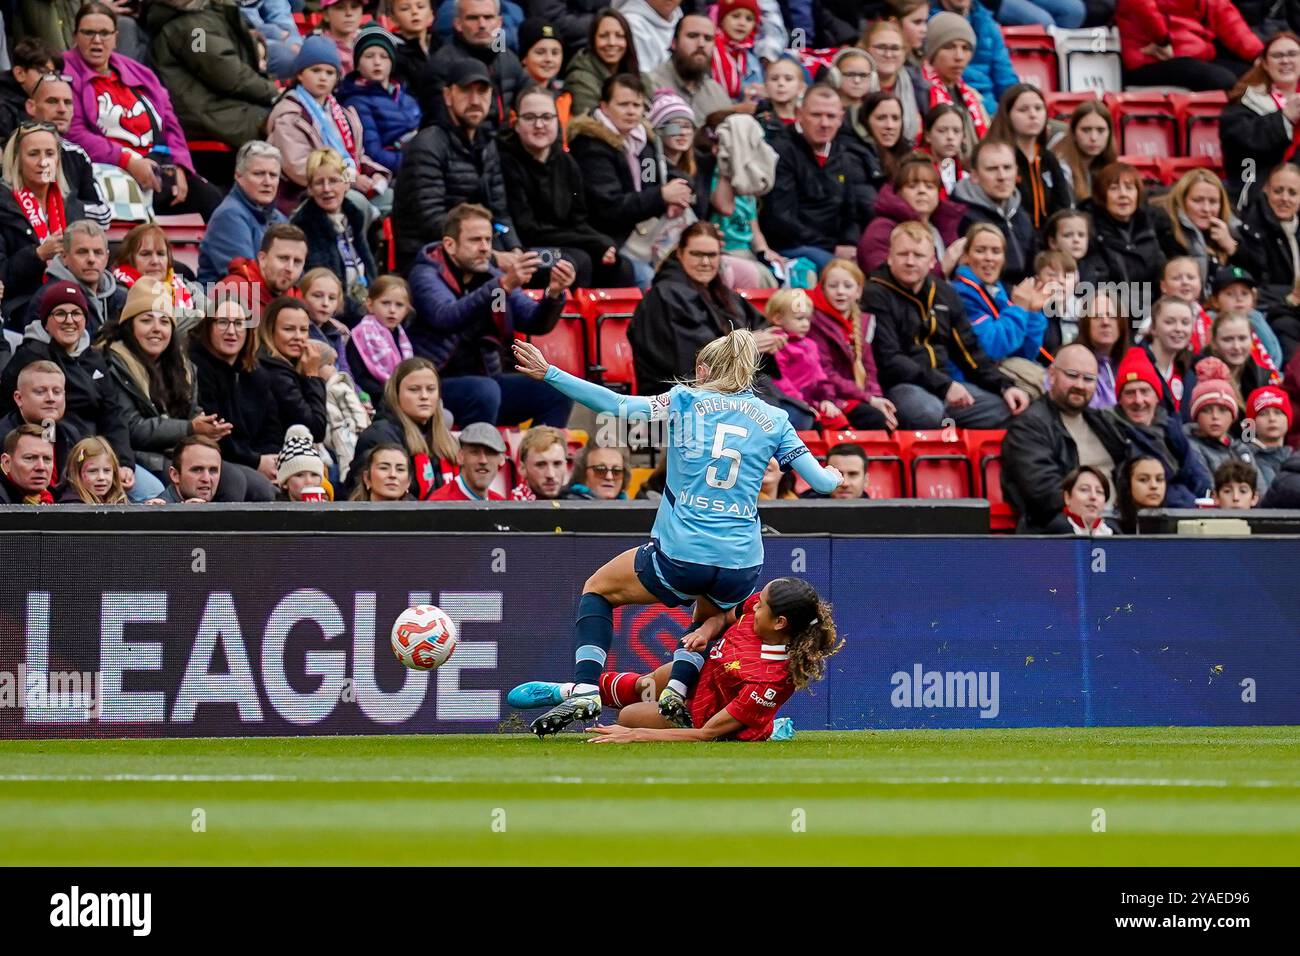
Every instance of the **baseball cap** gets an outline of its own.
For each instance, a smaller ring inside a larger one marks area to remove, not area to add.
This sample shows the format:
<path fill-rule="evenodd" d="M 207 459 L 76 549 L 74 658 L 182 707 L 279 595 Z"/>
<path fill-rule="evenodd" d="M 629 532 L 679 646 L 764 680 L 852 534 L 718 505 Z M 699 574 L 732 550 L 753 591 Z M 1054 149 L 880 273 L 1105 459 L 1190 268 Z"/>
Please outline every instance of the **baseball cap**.
<path fill-rule="evenodd" d="M 477 60 L 467 57 L 455 61 L 451 67 L 449 73 L 448 82 L 452 85 L 463 87 L 478 83 L 491 84 L 491 77 L 486 66 Z"/>
<path fill-rule="evenodd" d="M 1216 294 L 1228 286 L 1237 283 L 1242 283 L 1254 290 L 1257 286 L 1256 281 L 1249 271 L 1239 266 L 1231 265 L 1224 265 L 1216 269 L 1211 280 L 1211 292 Z"/>

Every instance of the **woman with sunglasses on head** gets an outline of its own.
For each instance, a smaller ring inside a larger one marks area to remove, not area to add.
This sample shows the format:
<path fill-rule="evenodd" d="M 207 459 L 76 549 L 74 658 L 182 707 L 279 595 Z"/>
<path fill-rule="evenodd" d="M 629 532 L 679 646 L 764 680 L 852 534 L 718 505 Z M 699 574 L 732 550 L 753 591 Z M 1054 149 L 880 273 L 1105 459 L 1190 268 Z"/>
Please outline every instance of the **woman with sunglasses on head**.
<path fill-rule="evenodd" d="M 63 233 L 68 223 L 83 219 L 83 206 L 76 196 L 70 193 L 62 170 L 60 136 L 51 124 L 28 122 L 20 125 L 5 145 L 0 170 L 0 277 L 5 289 L 3 308 L 7 327 L 19 331 L 23 326 L 30 301 L 42 286 L 49 262 L 62 251 Z"/>
<path fill-rule="evenodd" d="M 199 213 L 206 221 L 223 199 L 220 190 L 195 173 L 186 138 L 167 91 L 153 71 L 139 62 L 116 52 L 118 37 L 118 12 L 106 3 L 91 0 L 78 10 L 74 27 L 75 46 L 65 55 L 64 72 L 71 76 L 75 106 L 68 138 L 82 147 L 94 162 L 120 167 L 135 180 L 143 191 L 152 191 L 154 211 L 159 214 Z"/>

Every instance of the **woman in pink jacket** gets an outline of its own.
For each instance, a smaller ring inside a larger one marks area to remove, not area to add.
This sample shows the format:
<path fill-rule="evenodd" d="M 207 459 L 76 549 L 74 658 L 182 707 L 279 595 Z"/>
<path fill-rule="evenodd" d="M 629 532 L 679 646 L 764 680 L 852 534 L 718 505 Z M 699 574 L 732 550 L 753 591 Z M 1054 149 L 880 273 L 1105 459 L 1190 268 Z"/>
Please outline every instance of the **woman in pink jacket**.
<path fill-rule="evenodd" d="M 223 198 L 220 190 L 195 173 L 183 130 L 171 105 L 170 97 L 153 71 L 138 62 L 115 52 L 118 35 L 117 13 L 104 3 L 90 2 L 80 7 L 74 28 L 74 45 L 64 57 L 64 70 L 70 80 L 74 102 L 73 118 L 66 138 L 84 149 L 93 162 L 118 166 L 134 179 L 143 190 L 152 190 L 154 212 L 161 214 L 199 213 L 207 221 Z"/>
<path fill-rule="evenodd" d="M 1120 35 L 1125 85 L 1158 86 L 1182 86 L 1194 91 L 1227 90 L 1234 86 L 1238 78 L 1262 52 L 1263 43 L 1252 31 L 1231 0 L 1119 0 L 1114 20 Z M 1216 42 L 1233 55 L 1225 58 L 1216 47 Z"/>

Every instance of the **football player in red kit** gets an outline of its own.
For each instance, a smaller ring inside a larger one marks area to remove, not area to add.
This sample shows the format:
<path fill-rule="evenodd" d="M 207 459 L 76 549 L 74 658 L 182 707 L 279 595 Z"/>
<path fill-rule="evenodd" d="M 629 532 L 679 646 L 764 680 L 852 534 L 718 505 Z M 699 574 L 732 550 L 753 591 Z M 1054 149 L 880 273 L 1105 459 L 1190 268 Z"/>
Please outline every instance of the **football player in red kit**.
<path fill-rule="evenodd" d="M 775 580 L 734 609 L 711 618 L 682 640 L 686 648 L 699 652 L 712 643 L 697 686 L 688 700 L 692 727 L 674 729 L 660 714 L 656 702 L 672 671 L 668 663 L 647 674 L 607 673 L 601 675 L 599 686 L 603 705 L 620 708 L 617 726 L 593 726 L 591 743 L 623 743 L 649 741 L 768 740 L 778 710 L 793 693 L 824 677 L 826 659 L 840 648 L 830 608 L 807 582 L 790 577 Z M 515 706 L 542 706 L 569 693 L 569 685 L 530 682 L 514 689 L 507 700 Z"/>

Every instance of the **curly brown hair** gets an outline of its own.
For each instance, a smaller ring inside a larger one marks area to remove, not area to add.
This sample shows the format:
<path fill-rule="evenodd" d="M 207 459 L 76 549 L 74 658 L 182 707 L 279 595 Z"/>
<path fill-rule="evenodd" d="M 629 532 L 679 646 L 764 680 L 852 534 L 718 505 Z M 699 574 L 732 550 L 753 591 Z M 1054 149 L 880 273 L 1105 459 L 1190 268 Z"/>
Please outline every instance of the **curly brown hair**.
<path fill-rule="evenodd" d="M 785 632 L 788 657 L 788 672 L 797 689 L 803 689 L 825 676 L 826 660 L 841 649 L 844 643 L 838 636 L 831 606 L 822 599 L 814 587 L 807 582 L 796 578 L 778 578 L 767 584 L 768 606 L 773 618 L 784 617 L 788 623 Z"/>

